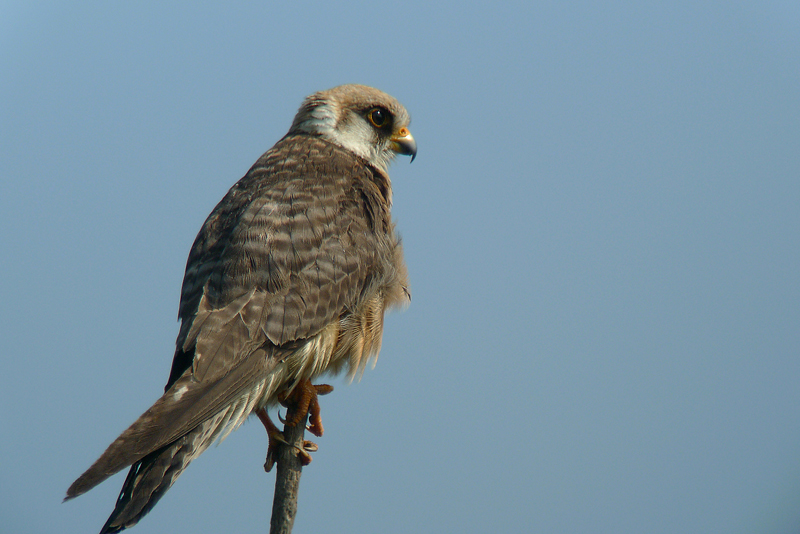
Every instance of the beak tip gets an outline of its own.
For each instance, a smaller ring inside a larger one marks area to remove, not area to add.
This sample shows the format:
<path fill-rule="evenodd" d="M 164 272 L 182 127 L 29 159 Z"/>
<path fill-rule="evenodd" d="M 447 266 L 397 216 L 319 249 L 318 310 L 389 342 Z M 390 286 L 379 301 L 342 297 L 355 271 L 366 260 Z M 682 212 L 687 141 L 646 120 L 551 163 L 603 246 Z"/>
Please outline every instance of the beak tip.
<path fill-rule="evenodd" d="M 399 154 L 404 155 L 411 156 L 411 162 L 413 162 L 416 156 L 417 150 L 417 146 L 413 137 L 406 128 L 402 128 L 399 133 L 391 138 L 392 144 L 391 146 L 392 150 Z"/>

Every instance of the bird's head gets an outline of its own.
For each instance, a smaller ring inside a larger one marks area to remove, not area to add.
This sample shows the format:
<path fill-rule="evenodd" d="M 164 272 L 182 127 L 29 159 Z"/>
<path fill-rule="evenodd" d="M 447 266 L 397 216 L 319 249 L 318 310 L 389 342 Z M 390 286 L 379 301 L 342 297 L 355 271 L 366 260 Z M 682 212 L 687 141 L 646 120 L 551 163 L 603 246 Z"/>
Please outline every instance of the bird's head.
<path fill-rule="evenodd" d="M 349 84 L 316 93 L 306 98 L 295 117 L 289 133 L 307 133 L 319 136 L 354 153 L 370 162 L 374 166 L 385 171 L 389 163 L 396 154 L 410 155 L 412 162 L 416 154 L 416 144 L 408 128 L 410 117 L 405 108 L 394 98 L 383 92 L 368 86 Z"/>

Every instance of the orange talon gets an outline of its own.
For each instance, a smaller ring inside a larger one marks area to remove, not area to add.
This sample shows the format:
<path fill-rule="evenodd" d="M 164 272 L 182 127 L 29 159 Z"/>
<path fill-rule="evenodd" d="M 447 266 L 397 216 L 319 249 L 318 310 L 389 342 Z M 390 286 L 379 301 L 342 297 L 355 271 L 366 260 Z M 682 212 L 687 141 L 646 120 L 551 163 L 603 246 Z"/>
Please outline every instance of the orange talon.
<path fill-rule="evenodd" d="M 322 436 L 324 430 L 322 425 L 318 395 L 324 395 L 333 391 L 333 387 L 326 384 L 314 385 L 307 379 L 302 379 L 291 392 L 278 394 L 278 399 L 280 403 L 288 408 L 286 420 L 278 413 L 279 420 L 286 426 L 294 426 L 302 422 L 309 421 L 307 429 L 316 436 Z M 268 449 L 264 468 L 266 472 L 270 471 L 274 465 L 277 458 L 277 450 L 280 444 L 288 445 L 283 434 L 269 418 L 265 408 L 255 411 L 268 433 Z M 315 452 L 318 448 L 316 444 L 310 441 L 304 441 L 302 447 L 294 447 L 302 465 L 308 465 L 312 460 L 309 452 Z"/>
<path fill-rule="evenodd" d="M 320 413 L 320 406 L 318 400 L 318 395 L 324 395 L 333 391 L 333 387 L 326 384 L 314 385 L 307 379 L 302 379 L 289 394 L 279 394 L 279 401 L 285 406 L 293 405 L 294 411 L 291 419 L 287 411 L 287 420 L 280 419 L 288 426 L 294 426 L 302 422 L 308 417 L 310 423 L 306 428 L 316 436 L 322 436 L 324 431 L 322 424 Z"/>
<path fill-rule="evenodd" d="M 268 449 L 264 468 L 266 472 L 270 472 L 275 463 L 278 448 L 280 444 L 287 444 L 282 433 L 274 424 L 269 417 L 265 409 L 263 408 L 255 412 L 256 414 L 266 429 L 268 437 Z"/>

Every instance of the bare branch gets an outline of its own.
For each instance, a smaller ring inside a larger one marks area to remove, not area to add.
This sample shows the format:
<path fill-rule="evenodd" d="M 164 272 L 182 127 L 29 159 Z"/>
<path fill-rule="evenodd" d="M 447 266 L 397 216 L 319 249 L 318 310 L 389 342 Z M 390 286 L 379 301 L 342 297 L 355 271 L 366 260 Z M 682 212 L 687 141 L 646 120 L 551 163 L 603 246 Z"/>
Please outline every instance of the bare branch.
<path fill-rule="evenodd" d="M 294 521 L 297 511 L 297 504 L 302 465 L 298 450 L 303 448 L 306 417 L 301 422 L 293 426 L 284 425 L 283 434 L 288 445 L 281 444 L 277 451 L 276 464 L 277 462 L 276 480 L 270 528 L 270 534 L 290 534 L 292 530 Z M 287 413 L 286 420 L 291 421 L 294 415 L 292 405 Z"/>

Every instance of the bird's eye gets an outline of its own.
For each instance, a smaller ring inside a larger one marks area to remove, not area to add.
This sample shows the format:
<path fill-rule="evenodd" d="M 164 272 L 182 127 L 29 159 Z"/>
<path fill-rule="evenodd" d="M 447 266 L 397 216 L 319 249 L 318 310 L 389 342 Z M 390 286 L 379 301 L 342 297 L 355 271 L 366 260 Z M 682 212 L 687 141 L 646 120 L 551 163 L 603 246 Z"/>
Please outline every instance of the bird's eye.
<path fill-rule="evenodd" d="M 369 120 L 374 127 L 380 128 L 386 125 L 389 117 L 389 113 L 385 109 L 379 108 L 373 108 L 368 114 Z"/>

